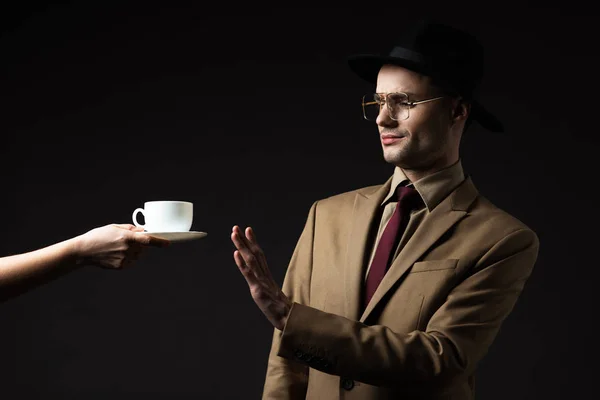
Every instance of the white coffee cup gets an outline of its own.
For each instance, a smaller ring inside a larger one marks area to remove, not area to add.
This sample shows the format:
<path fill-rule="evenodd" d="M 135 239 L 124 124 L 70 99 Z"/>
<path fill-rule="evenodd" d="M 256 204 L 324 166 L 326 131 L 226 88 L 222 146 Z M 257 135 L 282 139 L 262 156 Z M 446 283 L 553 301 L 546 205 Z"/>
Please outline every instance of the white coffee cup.
<path fill-rule="evenodd" d="M 190 230 L 193 220 L 193 203 L 185 201 L 149 201 L 144 203 L 144 208 L 137 208 L 132 215 L 133 223 L 138 227 L 142 227 L 148 232 L 186 232 Z M 145 224 L 140 224 L 137 219 L 138 212 L 144 216 Z"/>

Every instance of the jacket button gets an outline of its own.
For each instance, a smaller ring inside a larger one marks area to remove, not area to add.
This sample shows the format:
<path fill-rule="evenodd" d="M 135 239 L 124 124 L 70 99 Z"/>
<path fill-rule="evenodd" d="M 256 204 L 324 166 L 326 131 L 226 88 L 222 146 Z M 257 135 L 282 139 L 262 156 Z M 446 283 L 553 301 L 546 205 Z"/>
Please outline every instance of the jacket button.
<path fill-rule="evenodd" d="M 352 390 L 355 384 L 353 380 L 349 378 L 342 378 L 341 383 L 342 388 L 348 391 Z"/>
<path fill-rule="evenodd" d="M 304 354 L 301 350 L 296 350 L 294 356 L 300 359 L 302 359 L 304 355 Z"/>

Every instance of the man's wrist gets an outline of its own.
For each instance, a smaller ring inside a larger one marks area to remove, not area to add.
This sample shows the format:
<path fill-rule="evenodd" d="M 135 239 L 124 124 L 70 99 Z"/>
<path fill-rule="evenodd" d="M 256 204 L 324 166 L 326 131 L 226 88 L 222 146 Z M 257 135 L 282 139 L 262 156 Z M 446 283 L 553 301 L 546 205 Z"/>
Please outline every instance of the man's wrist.
<path fill-rule="evenodd" d="M 288 319 L 290 313 L 292 308 L 293 302 L 291 301 L 286 297 L 284 300 L 284 310 L 282 313 L 282 317 L 276 327 L 278 330 L 283 331 L 287 323 Z"/>

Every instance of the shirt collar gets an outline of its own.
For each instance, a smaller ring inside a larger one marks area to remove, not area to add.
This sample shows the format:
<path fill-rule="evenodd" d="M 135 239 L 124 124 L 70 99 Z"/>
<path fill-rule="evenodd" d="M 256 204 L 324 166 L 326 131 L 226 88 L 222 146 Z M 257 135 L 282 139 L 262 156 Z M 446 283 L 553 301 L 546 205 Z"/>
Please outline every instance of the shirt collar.
<path fill-rule="evenodd" d="M 398 186 L 403 185 L 415 188 L 423 200 L 428 210 L 431 211 L 451 192 L 465 179 L 464 172 L 460 158 L 457 162 L 443 169 L 418 180 L 414 182 L 410 182 L 401 168 L 396 167 L 393 175 L 389 193 L 383 200 L 382 205 L 391 200 L 395 194 Z"/>

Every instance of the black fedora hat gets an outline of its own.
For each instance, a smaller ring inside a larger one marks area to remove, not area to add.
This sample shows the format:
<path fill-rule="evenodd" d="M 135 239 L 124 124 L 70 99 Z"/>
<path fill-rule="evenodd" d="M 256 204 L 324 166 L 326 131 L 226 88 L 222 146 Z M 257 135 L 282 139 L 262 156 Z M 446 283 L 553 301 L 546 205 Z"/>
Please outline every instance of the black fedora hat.
<path fill-rule="evenodd" d="M 421 20 L 408 29 L 400 39 L 398 45 L 394 46 L 387 55 L 365 54 L 352 55 L 347 59 L 350 67 L 358 76 L 371 83 L 376 83 L 379 70 L 385 64 L 397 65 L 430 77 L 441 87 L 451 92 L 468 98 L 472 103 L 471 117 L 483 127 L 494 132 L 503 132 L 504 128 L 502 122 L 490 112 L 483 107 L 473 96 L 475 90 L 481 81 L 484 71 L 484 53 L 483 46 L 473 35 L 453 27 L 437 22 Z"/>

